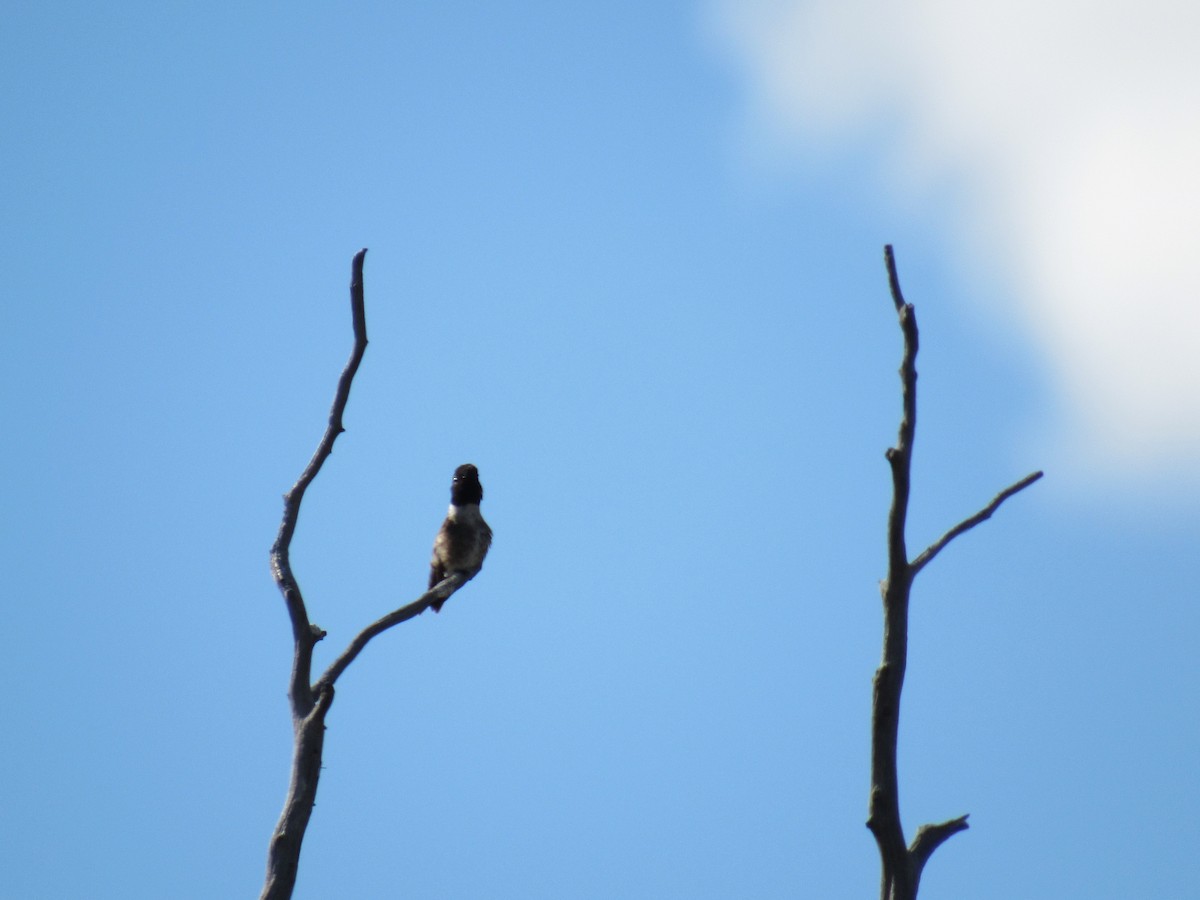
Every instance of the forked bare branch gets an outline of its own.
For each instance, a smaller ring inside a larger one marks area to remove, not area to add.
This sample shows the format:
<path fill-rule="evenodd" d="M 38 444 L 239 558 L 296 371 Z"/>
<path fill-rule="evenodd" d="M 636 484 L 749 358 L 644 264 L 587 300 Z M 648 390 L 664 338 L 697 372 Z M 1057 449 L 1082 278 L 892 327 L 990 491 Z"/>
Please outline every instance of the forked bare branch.
<path fill-rule="evenodd" d="M 989 518 L 1006 499 L 1043 477 L 1038 471 L 1000 492 L 987 506 L 948 531 L 910 563 L 907 557 L 905 531 L 911 483 L 912 450 L 915 437 L 917 384 L 916 358 L 920 340 L 914 307 L 903 298 L 891 245 L 884 251 L 890 291 L 904 339 L 901 367 L 902 414 L 896 445 L 885 452 L 892 473 L 893 493 L 887 524 L 888 573 L 882 585 L 884 614 L 883 654 L 873 682 L 871 776 L 867 825 L 875 837 L 881 860 L 881 900 L 915 900 L 923 867 L 936 848 L 953 835 L 968 828 L 966 815 L 919 829 L 911 846 L 906 846 L 900 812 L 897 763 L 897 746 L 900 703 L 906 669 L 910 596 L 913 579 L 950 541 Z"/>

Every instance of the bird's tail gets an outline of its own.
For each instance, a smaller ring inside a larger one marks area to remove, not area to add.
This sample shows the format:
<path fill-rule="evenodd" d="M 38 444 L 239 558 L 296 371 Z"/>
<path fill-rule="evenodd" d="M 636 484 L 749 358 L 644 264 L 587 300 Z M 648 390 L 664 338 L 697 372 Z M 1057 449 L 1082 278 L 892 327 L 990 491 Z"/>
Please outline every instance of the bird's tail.
<path fill-rule="evenodd" d="M 428 588 L 430 591 L 439 584 L 446 577 L 446 573 L 443 567 L 437 563 L 436 558 L 431 569 Z M 432 601 L 430 605 L 434 612 L 439 613 L 446 599 L 439 598 Z"/>

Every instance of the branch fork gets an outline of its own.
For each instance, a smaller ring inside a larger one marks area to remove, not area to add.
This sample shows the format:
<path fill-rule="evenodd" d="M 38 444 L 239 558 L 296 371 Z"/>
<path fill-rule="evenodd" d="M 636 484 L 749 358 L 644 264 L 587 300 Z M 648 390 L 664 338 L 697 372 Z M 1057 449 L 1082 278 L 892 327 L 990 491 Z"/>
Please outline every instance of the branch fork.
<path fill-rule="evenodd" d="M 267 874 L 260 900 L 288 900 L 294 891 L 302 842 L 316 797 L 321 768 L 326 716 L 335 697 L 335 682 L 373 637 L 425 611 L 435 600 L 448 598 L 468 580 L 463 574 L 452 575 L 416 599 L 363 628 L 316 682 L 312 681 L 312 650 L 328 633 L 310 621 L 301 591 L 290 564 L 290 548 L 305 491 L 318 475 L 338 436 L 345 431 L 343 417 L 353 381 L 367 347 L 362 265 L 367 251 L 362 249 L 353 258 L 350 290 L 354 347 L 337 384 L 326 430 L 306 468 L 286 495 L 280 528 L 270 554 L 271 572 L 284 600 L 292 626 L 294 651 L 288 695 L 292 713 L 294 740 L 291 779 L 284 807 L 269 844 Z"/>
<path fill-rule="evenodd" d="M 923 868 L 934 851 L 951 836 L 968 828 L 966 815 L 937 824 L 920 826 L 910 846 L 906 844 L 900 815 L 896 756 L 900 702 L 907 659 L 908 617 L 911 587 L 916 575 L 953 540 L 991 517 L 1005 500 L 1033 484 L 1044 475 L 1038 470 L 1001 491 L 982 509 L 952 527 L 910 562 L 908 557 L 905 530 L 911 483 L 912 448 L 915 436 L 917 375 L 915 362 L 919 346 L 919 335 L 914 307 L 903 299 L 892 247 L 885 246 L 885 259 L 891 295 L 905 343 L 900 370 L 902 389 L 902 414 L 897 441 L 885 454 L 892 473 L 893 497 L 887 524 L 888 574 L 881 584 L 884 612 L 883 654 L 873 682 L 871 787 L 867 825 L 876 839 L 882 861 L 881 900 L 915 900 Z"/>

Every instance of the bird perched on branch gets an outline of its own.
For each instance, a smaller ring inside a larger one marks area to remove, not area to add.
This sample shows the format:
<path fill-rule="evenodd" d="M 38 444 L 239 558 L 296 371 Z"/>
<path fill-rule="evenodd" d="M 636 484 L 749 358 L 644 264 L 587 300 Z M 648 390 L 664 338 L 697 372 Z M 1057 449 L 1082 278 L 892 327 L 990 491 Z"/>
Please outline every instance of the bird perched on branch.
<path fill-rule="evenodd" d="M 447 515 L 434 541 L 429 586 L 430 590 L 451 574 L 464 573 L 471 579 L 480 571 L 492 539 L 492 531 L 483 518 L 479 506 L 484 494 L 476 466 L 466 463 L 456 468 L 451 485 L 451 501 Z M 445 600 L 439 599 L 431 603 L 433 610 L 439 612 Z"/>

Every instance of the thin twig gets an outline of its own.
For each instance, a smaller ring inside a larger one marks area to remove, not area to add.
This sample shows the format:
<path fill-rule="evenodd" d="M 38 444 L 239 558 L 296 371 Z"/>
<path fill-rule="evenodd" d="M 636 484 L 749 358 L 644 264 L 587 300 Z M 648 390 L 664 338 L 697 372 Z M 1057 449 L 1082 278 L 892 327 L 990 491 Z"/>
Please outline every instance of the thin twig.
<path fill-rule="evenodd" d="M 453 573 L 414 601 L 382 617 L 362 630 L 351 642 L 346 649 L 329 667 L 313 686 L 314 691 L 318 692 L 325 686 L 332 687 L 343 672 L 364 648 L 370 640 L 387 630 L 424 612 L 434 601 L 446 599 L 470 579 L 465 573 Z"/>
<path fill-rule="evenodd" d="M 1039 480 L 1045 474 L 1039 470 L 1025 477 L 997 494 L 988 505 L 972 516 L 959 523 L 950 529 L 913 560 L 910 566 L 911 575 L 914 576 L 926 565 L 952 540 L 990 518 L 1005 500 Z"/>
<path fill-rule="evenodd" d="M 907 305 L 904 299 L 900 286 L 893 248 L 889 243 L 884 249 L 886 267 L 889 280 L 889 286 L 893 302 L 898 312 Z"/>

